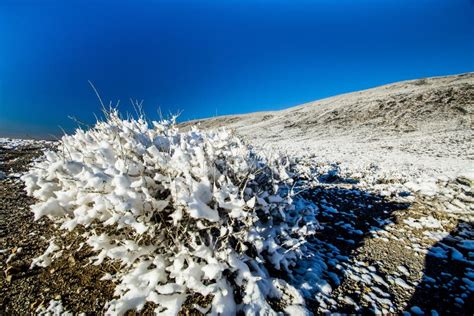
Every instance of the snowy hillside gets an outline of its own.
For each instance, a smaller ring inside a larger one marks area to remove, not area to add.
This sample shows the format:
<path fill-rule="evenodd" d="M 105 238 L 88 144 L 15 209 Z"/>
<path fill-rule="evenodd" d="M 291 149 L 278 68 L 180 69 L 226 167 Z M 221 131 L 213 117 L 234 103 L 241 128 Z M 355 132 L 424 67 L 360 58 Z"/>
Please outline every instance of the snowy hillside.
<path fill-rule="evenodd" d="M 454 176 L 467 171 L 473 167 L 474 151 L 473 141 L 474 135 L 474 72 L 451 76 L 430 78 L 400 82 L 371 89 L 337 96 L 274 112 L 260 112 L 243 115 L 224 116 L 189 122 L 182 125 L 199 123 L 201 128 L 212 128 L 223 126 L 233 129 L 253 145 L 263 150 L 276 149 L 292 155 L 314 154 L 320 162 L 342 162 L 342 168 L 346 167 L 363 172 L 372 165 L 376 165 L 379 171 L 390 177 L 408 177 L 414 179 L 421 176 Z"/>

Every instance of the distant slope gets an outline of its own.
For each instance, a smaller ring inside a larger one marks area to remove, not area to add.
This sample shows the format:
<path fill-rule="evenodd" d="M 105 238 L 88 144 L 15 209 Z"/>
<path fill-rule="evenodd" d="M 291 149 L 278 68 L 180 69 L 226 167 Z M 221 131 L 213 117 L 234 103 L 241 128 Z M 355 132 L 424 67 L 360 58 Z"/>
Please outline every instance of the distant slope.
<path fill-rule="evenodd" d="M 367 129 L 380 132 L 396 132 L 403 133 L 421 130 L 431 131 L 440 129 L 447 130 L 472 128 L 474 111 L 474 72 L 459 75 L 404 81 L 357 92 L 340 95 L 279 111 L 254 113 L 241 115 L 224 116 L 194 121 L 193 123 L 199 122 L 203 128 L 213 128 L 219 126 L 223 126 L 234 129 L 241 134 L 251 138 L 265 136 L 271 138 L 285 139 L 291 136 L 307 136 L 308 132 L 315 136 L 353 135 L 362 133 Z M 255 130 L 268 131 L 263 135 L 254 135 Z M 283 128 L 286 133 L 281 133 Z"/>
<path fill-rule="evenodd" d="M 290 108 L 285 110 L 218 117 L 182 123 L 183 126 L 198 123 L 205 129 L 224 126 L 233 130 L 257 147 L 277 149 L 289 152 L 313 153 L 328 160 L 355 161 L 363 151 L 368 151 L 366 159 L 376 162 L 382 162 L 389 159 L 411 164 L 429 165 L 433 167 L 465 167 L 473 163 L 474 155 L 473 147 L 474 107 L 474 72 L 457 75 L 404 81 L 357 92 L 340 95 Z M 437 158 L 429 160 L 419 160 L 420 156 Z M 448 159 L 443 161 L 433 161 L 441 158 Z"/>

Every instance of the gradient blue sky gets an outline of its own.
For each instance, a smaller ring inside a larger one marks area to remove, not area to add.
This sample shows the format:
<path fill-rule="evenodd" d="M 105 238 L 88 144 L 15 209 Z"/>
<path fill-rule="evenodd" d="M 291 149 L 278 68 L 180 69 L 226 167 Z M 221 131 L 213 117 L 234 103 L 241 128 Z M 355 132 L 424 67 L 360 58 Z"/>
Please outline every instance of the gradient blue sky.
<path fill-rule="evenodd" d="M 280 109 L 333 95 L 406 79 L 474 71 L 474 4 L 473 0 L 299 1 L 74 1 L 18 1 L 0 0 L 0 135 L 44 135 L 60 133 L 59 125 L 69 131 L 76 124 L 68 119 L 69 115 L 91 123 L 100 109 L 97 100 L 87 81 L 92 80 L 105 100 L 121 100 L 121 111 L 130 111 L 129 98 L 143 99 L 147 114 L 155 119 L 158 106 L 164 113 L 182 111 L 181 120 L 228 114 Z"/>

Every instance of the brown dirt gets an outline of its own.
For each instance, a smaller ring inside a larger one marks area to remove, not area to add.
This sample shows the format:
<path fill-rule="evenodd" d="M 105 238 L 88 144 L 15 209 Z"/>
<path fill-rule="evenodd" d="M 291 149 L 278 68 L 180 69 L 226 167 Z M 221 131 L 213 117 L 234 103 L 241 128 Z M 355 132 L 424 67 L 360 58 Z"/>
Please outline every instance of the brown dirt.
<path fill-rule="evenodd" d="M 30 270 L 32 259 L 41 255 L 48 246 L 50 240 L 58 231 L 48 219 L 42 219 L 35 222 L 29 207 L 34 201 L 31 197 L 26 196 L 23 183 L 18 178 L 10 177 L 0 181 L 0 250 L 0 268 L 3 272 L 0 276 L 0 314 L 13 315 L 25 315 L 33 313 L 41 305 L 47 305 L 51 299 L 61 300 L 67 309 L 89 313 L 96 313 L 101 311 L 104 305 L 113 295 L 114 283 L 99 280 L 107 270 L 113 271 L 113 266 L 99 267 L 91 265 L 89 260 L 92 254 L 89 248 L 85 247 L 80 251 L 70 253 L 66 251 L 47 268 L 36 267 Z M 26 170 L 31 160 L 40 155 L 43 149 L 33 146 L 13 149 L 0 148 L 0 170 L 10 173 L 22 172 Z M 82 241 L 76 232 L 64 234 L 54 242 L 67 246 L 77 244 Z"/>

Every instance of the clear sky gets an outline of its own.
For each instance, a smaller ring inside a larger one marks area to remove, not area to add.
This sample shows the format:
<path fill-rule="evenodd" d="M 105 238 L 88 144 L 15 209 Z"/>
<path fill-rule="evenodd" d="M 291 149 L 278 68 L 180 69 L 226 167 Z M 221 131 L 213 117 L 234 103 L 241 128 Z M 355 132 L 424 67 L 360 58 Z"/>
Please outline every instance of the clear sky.
<path fill-rule="evenodd" d="M 182 111 L 181 120 L 228 114 L 280 109 L 345 92 L 354 91 L 401 80 L 474 71 L 474 0 L 381 0 L 243 1 L 164 1 L 154 0 L 130 1 L 80 0 L 42 1 L 0 0 L 0 135 L 39 136 L 61 133 L 58 125 L 69 131 L 76 124 L 66 117 L 73 116 L 90 123 L 100 111 L 97 100 L 87 81 L 91 80 L 99 90 L 104 100 L 121 100 L 121 111 L 130 112 L 129 99 L 143 99 L 146 112 L 155 119 L 158 106 L 165 113 Z"/>

